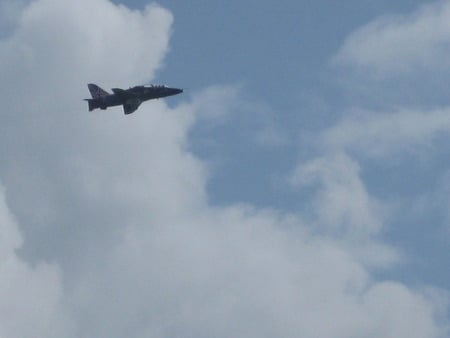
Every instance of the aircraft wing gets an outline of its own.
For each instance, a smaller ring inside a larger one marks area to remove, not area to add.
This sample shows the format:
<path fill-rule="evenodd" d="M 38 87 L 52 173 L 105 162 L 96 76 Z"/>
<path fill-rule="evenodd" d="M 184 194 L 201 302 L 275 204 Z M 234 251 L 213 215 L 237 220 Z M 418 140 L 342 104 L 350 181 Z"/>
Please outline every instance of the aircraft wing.
<path fill-rule="evenodd" d="M 141 101 L 137 99 L 128 99 L 123 105 L 123 109 L 125 114 L 127 115 L 132 113 L 136 111 L 140 105 L 142 101 Z"/>
<path fill-rule="evenodd" d="M 126 90 L 119 88 L 112 88 L 113 93 L 123 98 L 127 98 L 131 99 L 132 98 L 136 98 L 136 95 L 129 91 L 130 90 Z"/>

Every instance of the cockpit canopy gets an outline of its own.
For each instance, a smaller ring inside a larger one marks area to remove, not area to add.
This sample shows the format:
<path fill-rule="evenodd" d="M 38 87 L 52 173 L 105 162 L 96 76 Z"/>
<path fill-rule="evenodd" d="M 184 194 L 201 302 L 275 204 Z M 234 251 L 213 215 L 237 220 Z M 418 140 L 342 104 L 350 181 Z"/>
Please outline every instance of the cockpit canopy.
<path fill-rule="evenodd" d="M 132 87 L 128 88 L 131 90 L 135 90 L 152 89 L 160 89 L 167 88 L 167 86 L 163 85 L 158 85 L 149 84 L 145 85 L 139 85 Z"/>
<path fill-rule="evenodd" d="M 144 87 L 149 88 L 166 88 L 166 87 L 165 85 L 161 85 L 147 84 L 149 85 L 144 85 Z"/>

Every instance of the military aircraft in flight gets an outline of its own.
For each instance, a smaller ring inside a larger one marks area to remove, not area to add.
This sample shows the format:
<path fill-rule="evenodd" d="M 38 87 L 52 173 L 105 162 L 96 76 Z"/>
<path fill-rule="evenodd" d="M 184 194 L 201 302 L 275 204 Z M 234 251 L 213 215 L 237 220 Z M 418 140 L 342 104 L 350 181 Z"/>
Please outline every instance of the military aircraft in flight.
<path fill-rule="evenodd" d="M 112 88 L 112 94 L 107 92 L 95 84 L 87 84 L 92 97 L 91 99 L 85 99 L 88 103 L 89 112 L 98 108 L 104 110 L 109 107 L 122 105 L 125 114 L 130 114 L 137 110 L 141 103 L 145 101 L 174 95 L 182 93 L 182 89 L 167 87 L 163 85 L 144 85 L 132 87 L 128 89 Z"/>

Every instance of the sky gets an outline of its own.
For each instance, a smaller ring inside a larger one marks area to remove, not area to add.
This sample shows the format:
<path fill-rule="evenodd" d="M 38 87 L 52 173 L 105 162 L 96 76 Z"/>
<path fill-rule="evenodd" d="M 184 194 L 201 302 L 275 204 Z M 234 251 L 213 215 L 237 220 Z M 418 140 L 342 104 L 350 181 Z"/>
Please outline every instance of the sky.
<path fill-rule="evenodd" d="M 52 0 L 0 0 L 0 72 L 2 81 L 0 122 L 0 337 L 137 337 L 161 338 L 184 337 L 428 337 L 444 338 L 450 336 L 450 162 L 448 154 L 450 135 L 450 104 L 448 92 L 450 73 L 450 1 L 290 1 L 255 1 L 214 3 L 200 0 L 188 3 L 168 1 Z M 125 116 L 120 107 L 88 112 L 83 98 L 90 96 L 85 84 L 93 82 L 106 89 L 149 83 L 161 83 L 185 89 L 179 96 L 144 103 L 134 114 Z"/>

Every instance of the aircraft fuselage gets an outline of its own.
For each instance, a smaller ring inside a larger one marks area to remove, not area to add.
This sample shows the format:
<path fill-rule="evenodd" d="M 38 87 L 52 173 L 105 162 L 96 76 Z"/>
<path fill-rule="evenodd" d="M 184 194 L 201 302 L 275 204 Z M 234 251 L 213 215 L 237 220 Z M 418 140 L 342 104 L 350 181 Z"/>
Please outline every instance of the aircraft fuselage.
<path fill-rule="evenodd" d="M 151 85 L 149 86 L 136 86 L 128 89 L 112 88 L 113 94 L 108 93 L 96 85 L 94 84 L 88 84 L 88 87 L 91 93 L 92 97 L 91 99 L 87 99 L 89 106 L 89 111 L 91 111 L 98 108 L 103 110 L 109 107 L 123 105 L 125 114 L 130 114 L 136 110 L 141 103 L 152 99 L 156 99 L 179 94 L 184 91 L 181 89 L 162 86 Z"/>

